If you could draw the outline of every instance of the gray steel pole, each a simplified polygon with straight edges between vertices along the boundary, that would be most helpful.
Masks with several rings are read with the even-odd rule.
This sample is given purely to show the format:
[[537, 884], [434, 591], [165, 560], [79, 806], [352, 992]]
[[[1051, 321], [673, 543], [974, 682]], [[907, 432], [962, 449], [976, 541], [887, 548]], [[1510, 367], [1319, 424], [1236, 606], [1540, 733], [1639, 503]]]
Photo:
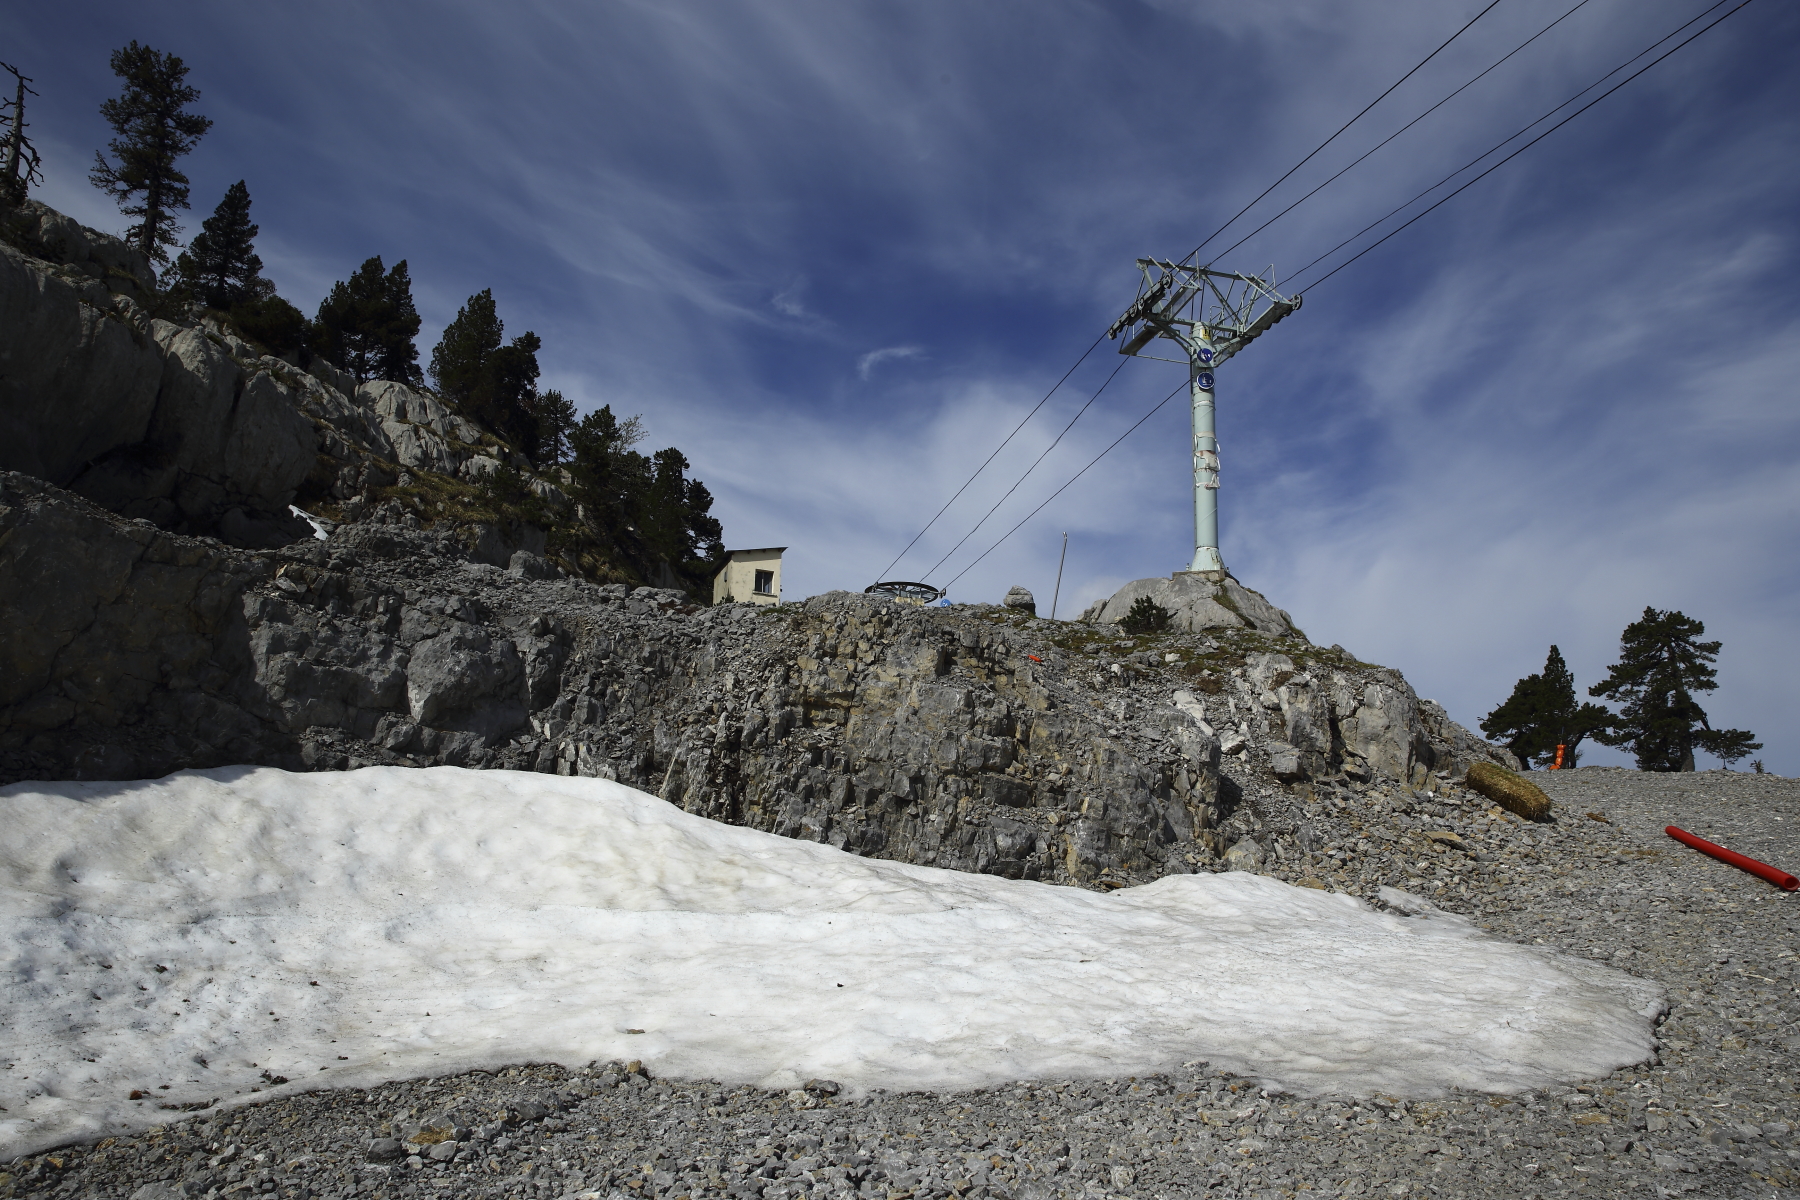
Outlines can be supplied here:
[[1218, 521], [1219, 461], [1216, 434], [1214, 396], [1215, 382], [1213, 368], [1216, 352], [1201, 326], [1196, 325], [1188, 345], [1190, 361], [1190, 387], [1193, 437], [1194, 476], [1195, 549], [1189, 571], [1221, 571], [1225, 569], [1219, 552]]
[[1050, 619], [1054, 620], [1060, 592], [1060, 581], [1062, 577], [1068, 541], [1068, 535], [1065, 531], [1063, 538], [1061, 554], [1059, 558], [1059, 565], [1053, 597], [1053, 603]]

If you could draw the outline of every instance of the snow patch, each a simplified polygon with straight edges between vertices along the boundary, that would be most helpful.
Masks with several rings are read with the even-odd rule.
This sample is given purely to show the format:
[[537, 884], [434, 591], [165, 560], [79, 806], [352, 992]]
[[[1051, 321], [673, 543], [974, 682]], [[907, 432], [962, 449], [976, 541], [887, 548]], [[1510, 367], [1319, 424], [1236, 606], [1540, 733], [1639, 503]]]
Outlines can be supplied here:
[[1146, 1074], [1198, 1058], [1296, 1091], [1428, 1095], [1458, 1088], [1503, 1092], [1602, 1074], [1651, 1056], [1655, 988], [1617, 972], [1486, 937], [1465, 922], [1378, 914], [1355, 900], [1244, 873], [1176, 877], [1108, 894], [861, 858], [830, 848], [712, 822], [610, 781], [442, 767], [303, 774], [256, 767], [184, 772], [157, 781], [26, 783], [0, 789], [0, 908], [6, 928], [0, 1018], [0, 1157], [165, 1122], [171, 1105], [352, 1085], [527, 1061], [645, 1060], [658, 1074], [771, 1084], [827, 1076], [852, 1088], [959, 1089], [1030, 1077]]

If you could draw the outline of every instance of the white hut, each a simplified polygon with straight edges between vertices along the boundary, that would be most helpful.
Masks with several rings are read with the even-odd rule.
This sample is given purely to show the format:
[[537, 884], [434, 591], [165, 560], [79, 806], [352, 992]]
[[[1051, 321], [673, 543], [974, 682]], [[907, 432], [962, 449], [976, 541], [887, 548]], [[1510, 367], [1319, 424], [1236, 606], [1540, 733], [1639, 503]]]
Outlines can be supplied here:
[[781, 557], [786, 547], [728, 550], [726, 564], [715, 576], [713, 604], [740, 602], [756, 604], [775, 604], [779, 602], [781, 583]]

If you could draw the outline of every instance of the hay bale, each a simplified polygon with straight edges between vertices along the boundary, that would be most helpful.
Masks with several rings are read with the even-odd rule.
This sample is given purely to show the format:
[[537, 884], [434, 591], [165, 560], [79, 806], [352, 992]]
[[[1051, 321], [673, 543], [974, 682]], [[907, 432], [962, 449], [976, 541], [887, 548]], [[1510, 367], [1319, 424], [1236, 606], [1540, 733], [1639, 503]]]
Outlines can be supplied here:
[[1491, 763], [1479, 762], [1470, 766], [1466, 778], [1467, 786], [1511, 812], [1530, 820], [1539, 820], [1548, 815], [1551, 807], [1550, 798], [1534, 784], [1515, 773]]

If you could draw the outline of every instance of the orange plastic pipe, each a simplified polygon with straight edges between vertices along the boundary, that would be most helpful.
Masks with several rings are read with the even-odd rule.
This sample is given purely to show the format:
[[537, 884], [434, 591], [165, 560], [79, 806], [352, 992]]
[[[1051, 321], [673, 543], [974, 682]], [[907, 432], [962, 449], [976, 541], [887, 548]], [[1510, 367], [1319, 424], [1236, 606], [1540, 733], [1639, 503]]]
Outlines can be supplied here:
[[1703, 853], [1751, 873], [1788, 891], [1800, 890], [1800, 879], [1779, 869], [1724, 848], [1671, 825], [1664, 830], [1669, 836]]

